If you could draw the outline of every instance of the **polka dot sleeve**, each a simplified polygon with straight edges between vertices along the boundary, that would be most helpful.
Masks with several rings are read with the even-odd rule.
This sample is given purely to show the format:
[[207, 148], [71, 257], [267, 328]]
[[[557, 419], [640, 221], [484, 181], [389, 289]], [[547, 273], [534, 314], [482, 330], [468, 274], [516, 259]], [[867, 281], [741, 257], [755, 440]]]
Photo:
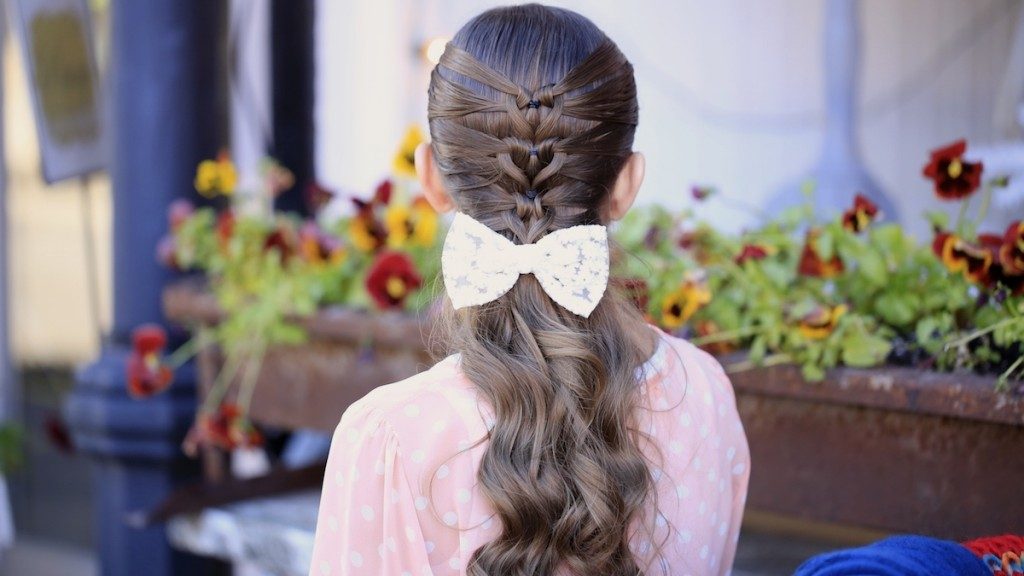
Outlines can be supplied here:
[[423, 537], [420, 533], [413, 494], [402, 463], [398, 438], [393, 429], [366, 401], [353, 404], [345, 413], [334, 434], [326, 470], [320, 505], [310, 575], [403, 574], [431, 575]]

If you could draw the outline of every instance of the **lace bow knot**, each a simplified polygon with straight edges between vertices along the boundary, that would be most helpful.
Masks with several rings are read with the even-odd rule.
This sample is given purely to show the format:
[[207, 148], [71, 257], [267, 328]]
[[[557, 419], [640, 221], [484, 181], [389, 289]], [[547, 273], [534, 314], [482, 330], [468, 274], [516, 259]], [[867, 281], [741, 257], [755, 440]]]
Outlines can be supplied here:
[[446, 238], [442, 254], [442, 271], [446, 289], [455, 309], [492, 302], [509, 291], [521, 275], [533, 273], [551, 299], [576, 315], [588, 317], [603, 296], [608, 283], [609, 261], [606, 227], [598, 225], [582, 225], [553, 231], [534, 244], [517, 245], [464, 213], [457, 213]]

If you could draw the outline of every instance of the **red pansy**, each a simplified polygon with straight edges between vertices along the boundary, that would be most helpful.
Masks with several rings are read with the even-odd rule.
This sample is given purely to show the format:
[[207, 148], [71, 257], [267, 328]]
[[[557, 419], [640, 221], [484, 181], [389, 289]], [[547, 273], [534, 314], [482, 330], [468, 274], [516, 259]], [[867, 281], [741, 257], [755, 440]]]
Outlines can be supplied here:
[[649, 285], [643, 278], [624, 278], [614, 280], [621, 290], [623, 295], [631, 301], [642, 313], [646, 314], [649, 303]]
[[807, 232], [798, 267], [798, 271], [801, 275], [824, 278], [830, 278], [836, 276], [844, 270], [844, 265], [842, 261], [838, 256], [834, 256], [826, 262], [820, 255], [817, 248], [816, 240], [820, 233], [817, 229], [812, 229]]
[[126, 372], [127, 390], [132, 397], [139, 398], [144, 398], [161, 392], [169, 387], [173, 380], [173, 370], [163, 363], [163, 351], [167, 344], [167, 336], [163, 328], [154, 324], [146, 324], [135, 329], [132, 334], [133, 347], [126, 364]]
[[961, 273], [969, 280], [979, 284], [987, 284], [991, 281], [990, 270], [995, 259], [994, 246], [993, 241], [999, 238], [992, 235], [980, 235], [978, 243], [971, 243], [954, 234], [946, 232], [941, 232], [936, 235], [931, 247], [950, 272]]
[[217, 221], [216, 228], [219, 244], [222, 250], [226, 250], [234, 232], [235, 222], [235, 216], [231, 210], [225, 210], [219, 214]]
[[352, 200], [356, 208], [359, 213], [370, 211], [375, 207], [381, 206], [385, 206], [390, 203], [393, 187], [391, 180], [387, 179], [379, 184], [375, 190], [373, 197], [369, 201], [353, 197]]
[[305, 189], [305, 196], [306, 204], [313, 213], [317, 213], [334, 198], [335, 192], [316, 182], [310, 182]]
[[267, 251], [276, 250], [282, 262], [286, 262], [296, 252], [296, 240], [294, 230], [284, 225], [279, 225], [266, 237], [263, 248], [265, 252]]
[[695, 185], [691, 187], [691, 196], [697, 201], [703, 201], [713, 195], [716, 191], [715, 187], [709, 186]]
[[879, 216], [879, 209], [872, 201], [862, 194], [857, 194], [854, 200], [854, 204], [852, 208], [848, 209], [843, 213], [842, 222], [844, 228], [853, 232], [858, 233], [862, 231]]
[[369, 270], [366, 281], [366, 288], [369, 294], [380, 309], [392, 309], [402, 307], [407, 297], [414, 291], [420, 288], [422, 284], [422, 280], [413, 263], [407, 255], [397, 252], [384, 252], [377, 256]]
[[222, 403], [214, 413], [203, 412], [198, 415], [195, 422], [185, 438], [182, 447], [186, 453], [193, 457], [198, 451], [199, 447], [208, 446], [226, 450], [232, 450], [238, 447], [255, 447], [263, 444], [263, 436], [242, 412], [236, 404], [228, 403]]
[[747, 261], [755, 261], [763, 259], [767, 257], [769, 253], [768, 249], [762, 245], [752, 244], [745, 244], [735, 259], [736, 264], [742, 264]]
[[932, 151], [929, 163], [923, 169], [923, 175], [933, 181], [935, 193], [942, 199], [953, 200], [966, 198], [976, 191], [980, 186], [983, 167], [982, 162], [968, 162], [962, 157], [966, 150], [966, 141], [961, 139], [946, 146]]
[[1005, 274], [1013, 276], [1024, 275], [1024, 219], [1010, 224], [1007, 229], [1003, 237], [999, 250], [999, 261], [1003, 269]]

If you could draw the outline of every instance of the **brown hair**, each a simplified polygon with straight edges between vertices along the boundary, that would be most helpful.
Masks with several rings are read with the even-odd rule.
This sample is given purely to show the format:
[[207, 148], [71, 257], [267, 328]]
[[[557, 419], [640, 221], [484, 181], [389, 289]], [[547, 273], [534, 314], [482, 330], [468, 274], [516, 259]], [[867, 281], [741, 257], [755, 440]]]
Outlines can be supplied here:
[[[463, 370], [493, 408], [495, 420], [478, 473], [481, 488], [501, 520], [502, 534], [473, 553], [468, 570], [473, 575], [538, 575], [565, 568], [576, 574], [633, 575], [643, 573], [630, 550], [631, 527], [652, 496], [653, 483], [634, 421], [638, 400], [638, 370], [653, 349], [653, 335], [635, 309], [611, 289], [588, 318], [577, 316], [552, 302], [532, 275], [526, 275], [504, 296], [491, 303], [458, 311], [451, 316], [451, 347], [460, 353]], [[489, 10], [467, 23], [450, 42], [431, 77], [428, 108], [434, 158], [458, 209], [519, 244], [533, 243], [551, 231], [575, 225], [604, 223], [609, 193], [631, 150], [638, 112], [632, 67], [612, 41], [587, 19], [571, 11], [533, 4]]]

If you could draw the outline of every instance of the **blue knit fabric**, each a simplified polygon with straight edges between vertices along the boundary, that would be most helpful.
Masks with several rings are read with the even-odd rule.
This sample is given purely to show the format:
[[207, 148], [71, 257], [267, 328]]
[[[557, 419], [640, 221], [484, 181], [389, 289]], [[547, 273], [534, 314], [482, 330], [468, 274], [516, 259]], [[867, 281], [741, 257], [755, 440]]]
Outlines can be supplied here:
[[958, 543], [919, 536], [897, 536], [885, 539], [867, 546], [821, 554], [810, 559], [797, 569], [795, 576], [922, 576], [926, 575], [975, 576], [993, 576], [980, 558]]

